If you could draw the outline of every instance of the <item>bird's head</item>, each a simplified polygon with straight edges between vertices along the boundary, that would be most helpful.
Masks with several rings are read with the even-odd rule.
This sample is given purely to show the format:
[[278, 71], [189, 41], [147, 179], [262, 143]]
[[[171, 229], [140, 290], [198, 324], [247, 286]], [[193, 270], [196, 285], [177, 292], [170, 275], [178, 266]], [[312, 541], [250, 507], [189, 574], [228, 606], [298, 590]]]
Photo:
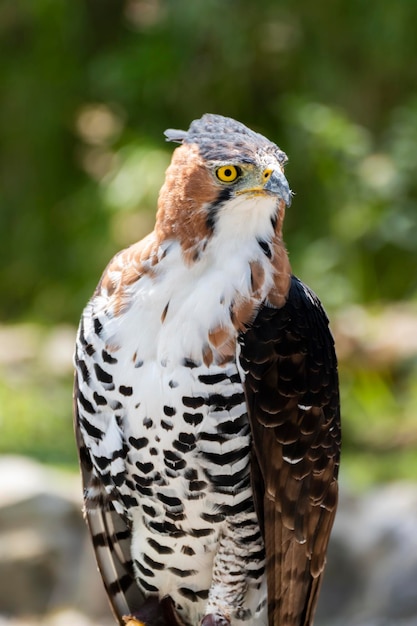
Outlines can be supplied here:
[[229, 230], [231, 236], [245, 233], [255, 236], [263, 236], [265, 228], [281, 228], [285, 207], [290, 205], [292, 195], [283, 171], [288, 157], [274, 143], [235, 120], [218, 115], [206, 114], [201, 119], [193, 121], [188, 131], [170, 129], [165, 132], [167, 140], [182, 144], [174, 152], [160, 195], [156, 229], [166, 238], [178, 238], [184, 250], [191, 250], [207, 239], [220, 228]]

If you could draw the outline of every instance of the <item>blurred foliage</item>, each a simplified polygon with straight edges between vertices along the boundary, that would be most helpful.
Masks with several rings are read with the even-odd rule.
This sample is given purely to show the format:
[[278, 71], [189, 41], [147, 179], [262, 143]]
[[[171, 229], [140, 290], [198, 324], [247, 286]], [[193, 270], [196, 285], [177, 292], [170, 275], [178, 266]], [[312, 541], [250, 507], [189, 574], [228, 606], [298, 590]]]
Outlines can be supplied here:
[[23, 454], [34, 457], [44, 462], [74, 467], [77, 461], [71, 415], [72, 355], [75, 338], [75, 327], [62, 325], [46, 328], [38, 324], [27, 323], [0, 326], [0, 454]]
[[[118, 250], [152, 230], [157, 194], [173, 148], [164, 143], [162, 133], [166, 127], [187, 127], [191, 120], [208, 111], [233, 116], [276, 141], [290, 156], [286, 172], [296, 196], [286, 218], [285, 235], [295, 273], [317, 291], [332, 317], [352, 303], [368, 306], [398, 300], [417, 301], [417, 41], [415, 34], [417, 3], [413, 0], [390, 3], [373, 0], [299, 2], [264, 0], [262, 6], [250, 0], [90, 0], [76, 2], [51, 0], [3, 0], [0, 6], [0, 286], [0, 315], [3, 321], [34, 320], [46, 325], [67, 322], [75, 324], [107, 261]], [[384, 433], [395, 432], [402, 414], [416, 431], [414, 364], [404, 365], [405, 377], [397, 376], [398, 365], [371, 370], [347, 363], [342, 369], [347, 457], [357, 442], [359, 452]], [[38, 424], [60, 404], [62, 381], [58, 385], [57, 396], [36, 378], [9, 405], [12, 392], [5, 384], [0, 391], [4, 409], [22, 417], [21, 429], [31, 433], [22, 416], [30, 413]], [[364, 438], [363, 419], [372, 426]]]
[[22, 388], [3, 380], [0, 381], [0, 424], [1, 428], [0, 453], [7, 454], [21, 454], [34, 457], [44, 462], [60, 465], [75, 466], [77, 459], [71, 419], [69, 419], [69, 407], [71, 406], [68, 380], [63, 381], [47, 378], [33, 376]]

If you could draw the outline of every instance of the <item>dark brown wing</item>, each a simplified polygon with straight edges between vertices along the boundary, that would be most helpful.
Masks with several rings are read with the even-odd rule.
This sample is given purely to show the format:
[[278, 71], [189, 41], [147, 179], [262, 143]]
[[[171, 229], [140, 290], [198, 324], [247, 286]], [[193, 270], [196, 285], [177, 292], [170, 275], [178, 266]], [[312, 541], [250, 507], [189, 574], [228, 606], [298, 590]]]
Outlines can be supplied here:
[[252, 477], [257, 512], [264, 535], [266, 552], [269, 611], [269, 626], [307, 626], [312, 624], [324, 565], [327, 546], [337, 504], [337, 478], [340, 449], [340, 421], [337, 364], [333, 341], [326, 316], [317, 297], [297, 278], [292, 277], [288, 300], [281, 309], [263, 306], [250, 329], [241, 338], [241, 365], [245, 373], [245, 389], [253, 437]]

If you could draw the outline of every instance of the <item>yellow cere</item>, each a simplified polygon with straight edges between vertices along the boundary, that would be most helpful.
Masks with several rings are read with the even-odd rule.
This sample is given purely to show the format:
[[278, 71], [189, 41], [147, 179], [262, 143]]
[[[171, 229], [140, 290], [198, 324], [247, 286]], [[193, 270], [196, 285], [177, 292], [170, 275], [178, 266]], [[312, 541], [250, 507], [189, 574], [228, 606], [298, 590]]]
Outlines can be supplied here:
[[233, 165], [226, 165], [219, 167], [216, 171], [216, 175], [219, 180], [226, 183], [230, 183], [235, 181], [239, 175], [239, 171], [237, 167]]

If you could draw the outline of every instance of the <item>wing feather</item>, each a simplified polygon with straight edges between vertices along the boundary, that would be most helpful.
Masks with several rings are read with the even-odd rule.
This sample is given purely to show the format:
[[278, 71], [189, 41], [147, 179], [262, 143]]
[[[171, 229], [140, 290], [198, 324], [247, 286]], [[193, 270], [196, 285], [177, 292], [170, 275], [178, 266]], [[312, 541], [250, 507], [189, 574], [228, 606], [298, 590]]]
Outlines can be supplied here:
[[280, 309], [263, 305], [250, 329], [241, 336], [241, 366], [246, 374], [244, 383], [253, 438], [253, 452], [252, 479], [258, 516], [263, 530], [266, 550], [269, 612], [269, 626], [307, 626], [312, 624], [320, 587], [329, 537], [337, 505], [337, 478], [340, 449], [340, 421], [337, 366], [333, 339], [329, 330], [327, 318], [317, 297], [297, 278], [293, 277], [286, 304]]
[[[75, 401], [75, 431], [78, 448], [84, 493], [84, 513], [91, 535], [97, 563], [113, 612], [119, 624], [124, 625], [123, 616], [134, 613], [144, 603], [144, 598], [135, 581], [130, 553], [131, 533], [129, 525], [115, 510], [110, 497], [105, 491], [102, 481], [95, 472], [88, 448], [85, 444], [79, 424], [79, 415]], [[78, 396], [78, 386], [76, 378], [74, 397]]]

